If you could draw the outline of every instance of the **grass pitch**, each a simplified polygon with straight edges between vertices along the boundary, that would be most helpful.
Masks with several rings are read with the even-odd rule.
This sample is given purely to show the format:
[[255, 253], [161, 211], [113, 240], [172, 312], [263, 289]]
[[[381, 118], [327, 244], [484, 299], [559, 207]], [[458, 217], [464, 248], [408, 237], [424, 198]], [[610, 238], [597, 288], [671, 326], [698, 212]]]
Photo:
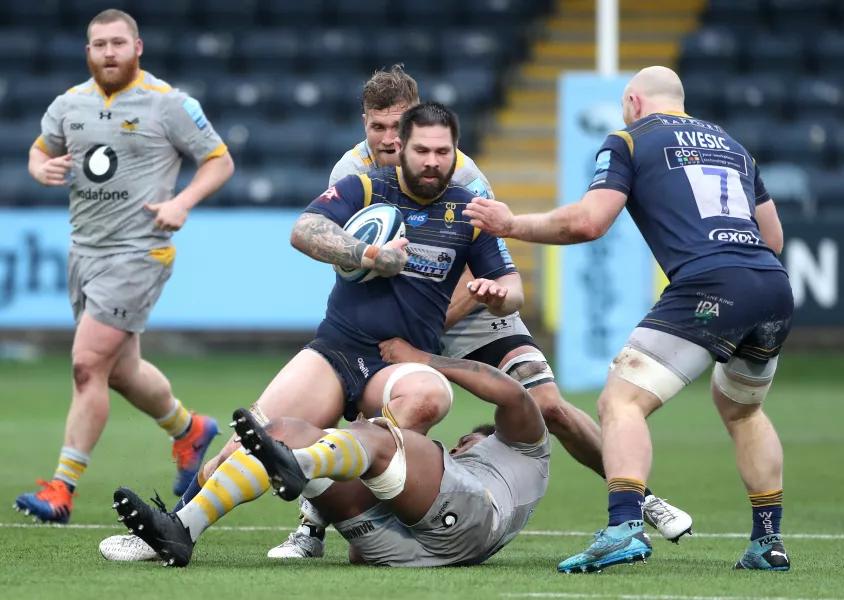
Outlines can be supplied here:
[[[790, 573], [733, 572], [731, 566], [744, 550], [750, 528], [750, 507], [734, 466], [732, 446], [708, 398], [705, 381], [691, 387], [651, 419], [655, 456], [650, 484], [656, 493], [693, 514], [695, 536], [674, 547], [653, 532], [654, 554], [646, 565], [616, 566], [596, 575], [562, 575], [555, 572], [558, 561], [584, 548], [592, 533], [606, 524], [606, 490], [604, 482], [569, 458], [555, 443], [549, 491], [523, 534], [484, 566], [452, 569], [390, 569], [348, 566], [345, 560], [345, 544], [336, 533], [329, 533], [326, 559], [281, 564], [266, 558], [266, 550], [284, 540], [296, 523], [296, 507], [269, 495], [235, 510], [202, 538], [188, 569], [163, 569], [159, 563], [125, 564], [104, 562], [96, 549], [100, 539], [121, 532], [110, 509], [112, 491], [124, 484], [149, 497], [155, 487], [170, 506], [176, 501], [170, 492], [174, 472], [168, 437], [151, 421], [114, 395], [109, 424], [79, 488], [70, 527], [35, 526], [10, 508], [17, 494], [34, 490], [35, 477], [50, 478], [58, 456], [70, 394], [70, 360], [50, 359], [31, 365], [0, 363], [0, 433], [4, 458], [0, 468], [0, 598], [172, 598], [176, 600], [251, 597], [374, 599], [387, 598], [626, 598], [630, 600], [714, 600], [718, 598], [844, 598], [844, 523], [840, 505], [844, 484], [840, 462], [844, 452], [841, 423], [844, 418], [842, 357], [785, 356], [766, 406], [782, 438], [785, 451], [785, 499], [783, 525], [792, 566]], [[215, 416], [224, 427], [234, 408], [251, 404], [287, 358], [238, 356], [158, 360], [185, 405]], [[491, 407], [459, 391], [451, 414], [433, 434], [449, 445], [475, 424], [491, 421]], [[569, 398], [595, 415], [595, 395]], [[221, 435], [211, 451], [223, 446]]]

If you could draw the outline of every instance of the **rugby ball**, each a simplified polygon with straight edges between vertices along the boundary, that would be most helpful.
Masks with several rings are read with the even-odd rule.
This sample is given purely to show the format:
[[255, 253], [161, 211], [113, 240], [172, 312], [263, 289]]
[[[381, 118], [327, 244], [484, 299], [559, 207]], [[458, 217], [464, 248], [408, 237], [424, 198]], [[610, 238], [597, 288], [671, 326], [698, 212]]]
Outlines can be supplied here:
[[[405, 227], [401, 211], [393, 206], [386, 204], [375, 204], [364, 208], [356, 213], [348, 220], [343, 229], [354, 237], [374, 246], [381, 246], [391, 241], [405, 237]], [[359, 268], [349, 269], [335, 265], [334, 269], [340, 277], [349, 282], [356, 283], [362, 283], [377, 277], [377, 274], [370, 269]]]

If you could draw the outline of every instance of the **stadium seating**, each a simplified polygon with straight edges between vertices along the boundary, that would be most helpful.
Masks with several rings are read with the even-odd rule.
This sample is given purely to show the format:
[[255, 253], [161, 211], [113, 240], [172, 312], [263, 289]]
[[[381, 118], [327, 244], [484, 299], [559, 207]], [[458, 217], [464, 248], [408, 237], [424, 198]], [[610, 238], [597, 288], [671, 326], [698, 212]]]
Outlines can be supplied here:
[[710, 0], [703, 15], [701, 28], [685, 38], [679, 62], [687, 93], [687, 110], [693, 115], [719, 122], [750, 151], [760, 164], [769, 190], [781, 205], [783, 219], [844, 221], [844, 105], [844, 3], [837, 0]]
[[[146, 0], [140, 3], [112, 0], [108, 6], [127, 10], [137, 18], [144, 45], [141, 67], [195, 96], [229, 145], [238, 165], [237, 176], [203, 206], [302, 206], [324, 189], [330, 170], [343, 153], [363, 138], [360, 97], [363, 83], [373, 71], [401, 61], [420, 84], [421, 96], [451, 104], [461, 117], [461, 149], [474, 154], [484, 115], [499, 102], [501, 80], [507, 68], [526, 53], [525, 34], [534, 18], [550, 8], [551, 0], [430, 0], [420, 3], [379, 0]], [[0, 205], [67, 205], [66, 190], [45, 190], [30, 180], [25, 163], [29, 146], [39, 133], [39, 120], [55, 96], [90, 77], [85, 62], [85, 27], [104, 4], [99, 0], [29, 0], [23, 3], [4, 3], [0, 9], [0, 134], [5, 142], [0, 148]], [[187, 163], [176, 189], [189, 183], [193, 170]]]

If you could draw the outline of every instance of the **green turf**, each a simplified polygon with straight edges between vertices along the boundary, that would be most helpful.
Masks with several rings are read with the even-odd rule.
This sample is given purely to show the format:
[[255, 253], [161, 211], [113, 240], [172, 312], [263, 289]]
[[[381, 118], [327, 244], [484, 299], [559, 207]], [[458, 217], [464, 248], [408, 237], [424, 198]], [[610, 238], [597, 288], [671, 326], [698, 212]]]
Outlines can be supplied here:
[[[597, 575], [566, 576], [555, 573], [557, 561], [584, 548], [589, 536], [523, 535], [484, 566], [464, 569], [404, 570], [351, 567], [344, 564], [345, 544], [331, 532], [327, 559], [282, 565], [265, 558], [266, 550], [284, 540], [286, 531], [211, 531], [200, 541], [189, 569], [165, 569], [157, 564], [107, 564], [96, 551], [99, 539], [121, 530], [0, 527], [0, 598], [221, 598], [262, 597], [329, 598], [502, 598], [512, 594], [542, 593], [584, 597], [651, 596], [844, 598], [844, 540], [785, 539], [794, 568], [787, 574], [734, 572], [729, 569], [747, 544], [743, 538], [695, 537], [675, 547], [654, 535], [654, 555], [647, 565], [618, 566]], [[766, 409], [780, 432], [786, 452], [785, 533], [844, 534], [839, 502], [844, 489], [839, 462], [842, 456], [842, 358], [788, 357], [784, 359]], [[732, 447], [706, 395], [706, 385], [694, 385], [651, 420], [656, 458], [650, 483], [654, 490], [694, 515], [696, 533], [749, 532], [750, 509], [733, 464]], [[33, 490], [35, 477], [51, 478], [60, 446], [70, 389], [68, 360], [52, 359], [33, 365], [0, 364], [0, 431], [5, 459], [0, 466], [0, 524], [29, 522], [10, 508], [16, 494]], [[109, 425], [81, 484], [72, 523], [112, 525], [111, 494], [118, 485], [127, 485], [149, 496], [155, 487], [171, 505], [172, 465], [168, 438], [154, 424], [115, 396]], [[163, 358], [158, 364], [171, 378], [178, 396], [187, 404], [228, 423], [232, 408], [251, 404], [284, 361], [280, 357]], [[605, 524], [605, 485], [595, 475], [574, 463], [557, 444], [549, 492], [529, 524], [530, 531], [595, 531]], [[296, 508], [269, 495], [230, 514], [219, 525], [295, 527]], [[465, 394], [458, 394], [452, 413], [434, 434], [449, 444], [471, 426], [491, 419], [489, 407]], [[594, 415], [594, 396], [576, 396], [571, 400]]]

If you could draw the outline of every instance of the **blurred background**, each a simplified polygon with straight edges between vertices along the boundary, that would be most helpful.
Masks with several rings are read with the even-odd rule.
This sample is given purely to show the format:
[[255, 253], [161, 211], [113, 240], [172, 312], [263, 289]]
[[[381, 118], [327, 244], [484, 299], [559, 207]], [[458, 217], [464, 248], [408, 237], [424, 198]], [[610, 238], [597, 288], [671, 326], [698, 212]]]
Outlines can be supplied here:
[[[131, 4], [122, 0], [30, 0], [4, 3], [0, 11], [0, 298], [0, 357], [24, 359], [45, 351], [67, 352], [73, 324], [66, 291], [67, 188], [42, 188], [27, 174], [27, 151], [40, 132], [39, 119], [54, 97], [89, 77], [84, 54], [86, 24], [102, 8], [123, 8], [136, 17], [145, 46], [141, 67], [196, 97], [228, 145], [237, 165], [231, 182], [197, 208], [175, 240], [179, 250], [175, 273], [154, 313], [144, 343], [154, 351], [180, 354], [297, 348], [319, 322], [333, 279], [331, 269], [298, 256], [287, 244], [289, 229], [302, 207], [325, 189], [331, 168], [344, 152], [363, 139], [361, 87], [374, 70], [400, 62], [419, 83], [421, 98], [446, 102], [461, 115], [461, 149], [476, 160], [497, 194], [518, 212], [547, 210], [564, 200], [565, 172], [559, 140], [564, 138], [558, 87], [561, 75], [596, 71], [596, 0], [427, 0], [421, 3], [380, 0], [151, 0]], [[840, 347], [844, 312], [840, 300], [840, 248], [844, 235], [844, 4], [835, 0], [619, 0], [617, 8], [617, 69], [624, 73], [657, 63], [678, 69], [686, 85], [688, 114], [720, 123], [756, 157], [785, 224], [786, 248], [783, 260], [791, 273], [798, 309], [792, 349]], [[563, 310], [565, 259], [541, 248], [513, 243], [511, 249], [525, 282], [528, 302], [522, 314], [550, 352], [554, 334], [585, 317]], [[599, 139], [617, 127], [617, 97], [612, 96], [609, 122], [598, 112], [584, 115], [574, 124]], [[628, 289], [602, 295], [599, 313], [630, 302]], [[659, 276], [632, 300], [635, 307], [650, 305], [660, 288]], [[629, 323], [608, 323], [591, 334], [613, 340], [612, 332], [627, 332]], [[189, 181], [195, 168], [186, 160], [177, 190]], [[591, 164], [593, 148], [568, 148]], [[593, 267], [590, 282], [612, 279]]]

